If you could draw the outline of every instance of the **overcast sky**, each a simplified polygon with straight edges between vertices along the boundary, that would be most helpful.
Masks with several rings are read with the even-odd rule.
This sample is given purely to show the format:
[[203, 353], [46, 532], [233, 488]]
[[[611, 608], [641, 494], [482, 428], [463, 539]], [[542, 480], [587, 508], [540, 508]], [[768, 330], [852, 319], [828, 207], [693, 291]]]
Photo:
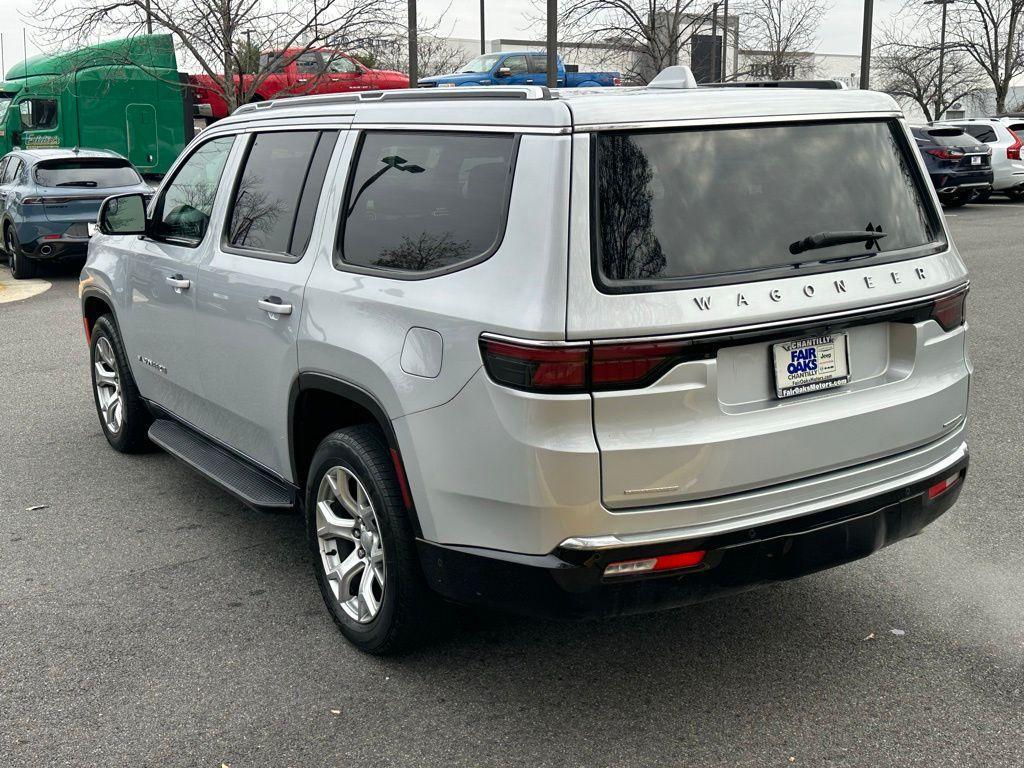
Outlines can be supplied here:
[[[859, 53], [863, 7], [862, 0], [833, 0], [833, 5], [819, 31], [818, 51], [824, 53]], [[487, 38], [521, 38], [529, 35], [526, 16], [531, 7], [530, 0], [487, 0]], [[3, 35], [4, 71], [22, 57], [22, 16], [44, 4], [36, 0], [0, 0], [0, 31]], [[450, 0], [450, 9], [445, 19], [454, 36], [476, 38], [479, 33], [479, 0]], [[875, 0], [875, 14], [876, 26], [884, 24], [900, 5], [900, 0]], [[449, 0], [419, 0], [420, 15], [436, 17], [449, 7]], [[28, 55], [47, 50], [52, 47], [44, 37], [28, 28]]]

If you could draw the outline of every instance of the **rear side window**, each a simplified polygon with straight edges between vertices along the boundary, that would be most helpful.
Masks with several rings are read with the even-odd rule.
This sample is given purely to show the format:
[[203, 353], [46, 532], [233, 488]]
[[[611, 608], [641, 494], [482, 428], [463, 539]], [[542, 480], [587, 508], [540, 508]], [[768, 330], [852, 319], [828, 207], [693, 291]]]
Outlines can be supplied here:
[[[880, 253], [903, 252], [894, 258], [908, 258], [941, 248], [942, 230], [900, 126], [895, 120], [804, 124], [596, 133], [593, 137], [593, 236], [596, 283], [607, 292], [658, 290], [792, 275], [794, 266], [812, 272], [840, 268], [824, 260], [878, 258]], [[791, 246], [814, 233], [864, 231], [870, 227], [887, 233], [874, 248], [860, 242], [792, 253]]]
[[127, 161], [114, 159], [108, 160], [73, 160], [63, 160], [43, 161], [36, 165], [35, 176], [36, 181], [40, 186], [53, 187], [114, 188], [142, 183], [141, 177]]
[[327, 165], [337, 137], [337, 131], [283, 131], [257, 134], [251, 142], [233, 194], [226, 245], [236, 248], [300, 257], [308, 244], [315, 210], [326, 172]]
[[994, 128], [988, 125], [982, 124], [970, 124], [962, 127], [966, 132], [981, 142], [988, 143], [996, 143], [998, 139]]
[[436, 133], [419, 132], [369, 132], [364, 134], [350, 179], [344, 211], [340, 253], [335, 266], [392, 273], [399, 277], [427, 276], [457, 269], [488, 257], [497, 248], [503, 235], [510, 195], [517, 138], [509, 134]]

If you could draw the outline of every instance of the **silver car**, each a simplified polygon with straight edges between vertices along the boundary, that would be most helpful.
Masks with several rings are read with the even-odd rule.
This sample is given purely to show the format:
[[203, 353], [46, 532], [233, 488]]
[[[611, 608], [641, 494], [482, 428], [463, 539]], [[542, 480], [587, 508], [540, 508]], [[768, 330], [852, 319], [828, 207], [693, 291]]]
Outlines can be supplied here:
[[[1024, 159], [1021, 154], [1024, 149], [1024, 120], [1005, 117], [997, 118], [973, 118], [961, 120], [945, 121], [945, 124], [956, 126], [983, 143], [988, 144], [992, 152], [991, 163], [994, 177], [992, 189], [992, 193], [1004, 195], [1015, 201], [1024, 199]], [[990, 194], [984, 193], [982, 197], [987, 198]]]
[[965, 432], [970, 370], [965, 348], [967, 276], [896, 102], [880, 93], [777, 88], [699, 88], [678, 68], [645, 88], [551, 91], [534, 85], [307, 97], [247, 106], [203, 132], [181, 156], [146, 209], [139, 195], [108, 199], [82, 275], [82, 300], [99, 422], [114, 449], [134, 452], [154, 442], [256, 509], [302, 509], [322, 596], [345, 637], [367, 652], [389, 653], [421, 640], [444, 614], [441, 602], [477, 603], [546, 616], [614, 615], [681, 605], [851, 561], [918, 532], [953, 505], [968, 467]]

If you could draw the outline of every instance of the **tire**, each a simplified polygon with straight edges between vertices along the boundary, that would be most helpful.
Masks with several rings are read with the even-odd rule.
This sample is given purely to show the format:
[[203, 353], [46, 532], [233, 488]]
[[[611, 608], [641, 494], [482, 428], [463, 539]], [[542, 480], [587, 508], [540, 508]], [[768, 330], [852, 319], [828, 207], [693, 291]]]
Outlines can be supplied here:
[[990, 198], [992, 194], [992, 190], [984, 190], [986, 191], [977, 192], [971, 202], [978, 203], [983, 203], [987, 202]]
[[1014, 189], [1012, 190], [1007, 190], [1005, 193], [1008, 199], [1012, 201], [1017, 202], [1024, 200], [1024, 190], [1020, 189]]
[[335, 431], [321, 442], [313, 458], [308, 477], [306, 497], [307, 528], [317, 582], [326, 605], [342, 634], [359, 650], [375, 655], [387, 655], [407, 650], [431, 635], [443, 607], [439, 597], [428, 588], [419, 564], [414, 534], [385, 438], [377, 426], [359, 425]]
[[111, 447], [122, 453], [139, 453], [151, 450], [152, 446], [148, 438], [148, 429], [152, 422], [152, 416], [140, 395], [131, 374], [123, 344], [117, 328], [110, 315], [102, 315], [93, 325], [90, 342], [90, 366], [95, 406], [103, 433]]
[[34, 260], [22, 254], [15, 230], [13, 226], [8, 225], [4, 231], [4, 243], [8, 256], [8, 262], [12, 276], [16, 279], [29, 279], [36, 277], [38, 264]]

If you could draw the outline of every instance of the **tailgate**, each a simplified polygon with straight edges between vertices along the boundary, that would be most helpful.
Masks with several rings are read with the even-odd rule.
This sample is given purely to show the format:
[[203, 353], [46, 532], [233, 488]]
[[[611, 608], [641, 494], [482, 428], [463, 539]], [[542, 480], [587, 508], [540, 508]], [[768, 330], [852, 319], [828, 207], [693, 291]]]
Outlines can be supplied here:
[[964, 327], [945, 332], [934, 320], [915, 322], [869, 322], [829, 331], [844, 334], [849, 348], [849, 383], [833, 389], [779, 398], [772, 361], [772, 344], [819, 335], [819, 331], [779, 331], [777, 336], [718, 348], [711, 358], [679, 363], [654, 384], [644, 389], [594, 393], [594, 425], [601, 456], [603, 502], [610, 508], [648, 506], [719, 497], [828, 472], [903, 452], [933, 441], [959, 425], [966, 411], [968, 374], [964, 358]]

